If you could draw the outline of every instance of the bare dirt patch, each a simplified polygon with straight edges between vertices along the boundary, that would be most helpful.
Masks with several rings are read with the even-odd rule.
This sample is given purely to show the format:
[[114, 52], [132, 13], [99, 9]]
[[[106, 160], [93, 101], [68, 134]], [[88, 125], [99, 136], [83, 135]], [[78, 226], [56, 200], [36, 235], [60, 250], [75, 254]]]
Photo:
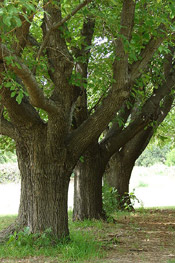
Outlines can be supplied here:
[[149, 262], [175, 263], [175, 210], [149, 210], [145, 213], [134, 213], [129, 216], [125, 216], [117, 220], [116, 224], [120, 224], [120, 226], [113, 234], [113, 242], [108, 253], [108, 257], [104, 260], [98, 261], [101, 263], [121, 262], [125, 263], [130, 262], [144, 262], [151, 263]]

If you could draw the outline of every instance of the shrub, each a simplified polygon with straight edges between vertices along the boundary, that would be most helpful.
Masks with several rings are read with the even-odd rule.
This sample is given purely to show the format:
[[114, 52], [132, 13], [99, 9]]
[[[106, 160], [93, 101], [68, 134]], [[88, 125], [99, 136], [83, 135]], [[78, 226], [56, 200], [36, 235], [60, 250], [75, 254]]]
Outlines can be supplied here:
[[0, 183], [16, 182], [14, 183], [16, 183], [20, 181], [20, 174], [18, 168], [17, 163], [10, 163], [6, 164], [0, 164]]
[[[121, 198], [119, 198], [119, 195], [116, 188], [112, 187], [111, 187], [106, 183], [104, 183], [103, 188], [103, 196], [102, 194], [103, 200], [103, 208], [108, 218], [111, 219], [113, 214], [117, 211], [124, 210], [128, 211], [132, 211], [133, 209], [133, 207], [136, 201], [139, 202], [140, 202], [137, 198], [134, 192], [134, 191], [130, 193], [125, 193], [125, 195]], [[130, 202], [128, 203], [127, 201], [129, 198]]]
[[166, 162], [164, 163], [168, 166], [175, 166], [175, 149], [171, 150], [171, 151], [167, 153], [166, 158]]
[[106, 183], [104, 183], [103, 188], [102, 199], [103, 197], [103, 208], [105, 212], [107, 217], [110, 217], [118, 208], [118, 196], [117, 189], [113, 188], [115, 187], [111, 187]]
[[170, 146], [169, 145], [165, 145], [165, 146], [161, 148], [157, 145], [154, 144], [147, 148], [146, 148], [137, 160], [136, 163], [137, 166], [143, 166], [148, 167], [153, 165], [157, 163], [161, 163], [165, 164], [166, 160], [166, 155], [170, 148]]

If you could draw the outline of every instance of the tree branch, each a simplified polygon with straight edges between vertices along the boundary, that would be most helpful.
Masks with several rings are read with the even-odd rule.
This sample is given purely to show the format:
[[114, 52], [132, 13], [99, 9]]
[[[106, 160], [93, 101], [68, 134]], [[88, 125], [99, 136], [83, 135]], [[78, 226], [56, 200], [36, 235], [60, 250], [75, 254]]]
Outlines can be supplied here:
[[88, 4], [94, 0], [85, 0], [85, 1], [77, 6], [73, 11], [60, 21], [52, 25], [52, 26], [49, 30], [45, 36], [45, 37], [41, 45], [37, 55], [36, 60], [38, 61], [43, 51], [43, 50], [46, 46], [50, 36], [52, 32], [53, 31], [57, 29], [61, 26], [73, 16], [80, 10]]
[[21, 22], [22, 20], [22, 24], [21, 26], [16, 28], [15, 33], [16, 37], [18, 41], [14, 43], [14, 47], [15, 53], [19, 56], [22, 51], [26, 45], [27, 43], [27, 38], [29, 34], [29, 29], [31, 24], [29, 23], [32, 21], [34, 15], [29, 17], [30, 21], [30, 22], [26, 21], [24, 17], [22, 16], [20, 16]]
[[[75, 130], [68, 139], [67, 142], [69, 146], [70, 151], [75, 153], [74, 159], [78, 158], [79, 154], [84, 151], [87, 147], [90, 141], [97, 139], [101, 133], [106, 128], [108, 124], [113, 118], [122, 105], [125, 99], [129, 96], [128, 85], [128, 54], [124, 50], [124, 45], [122, 36], [129, 40], [131, 36], [132, 29], [135, 10], [135, 1], [129, 0], [125, 0], [123, 4], [121, 19], [121, 28], [116, 48], [116, 56], [121, 59], [119, 62], [116, 58], [114, 65], [114, 72], [113, 74], [116, 81], [113, 86], [107, 97], [103, 101], [102, 105], [98, 108], [94, 114], [92, 115]], [[88, 130], [88, 135], [86, 134]], [[79, 144], [76, 142], [79, 141]]]
[[[167, 79], [153, 94], [145, 103], [142, 108], [142, 111], [135, 117], [134, 121], [130, 123], [127, 127], [120, 132], [120, 134], [117, 133], [110, 137], [105, 138], [100, 144], [103, 150], [105, 151], [106, 158], [110, 158], [115, 152], [115, 151], [121, 147], [149, 124], [153, 121], [157, 121], [162, 122], [165, 117], [169, 111], [171, 107], [173, 100], [173, 96], [167, 94], [171, 94], [171, 90], [175, 87], [175, 71], [173, 76], [171, 73], [167, 78]], [[160, 105], [160, 101], [165, 97], [165, 101], [162, 108]], [[106, 156], [109, 155], [109, 157]]]
[[127, 100], [125, 104], [122, 108], [117, 116], [118, 119], [122, 119], [123, 123], [123, 125], [119, 125], [119, 124], [116, 120], [114, 121], [112, 126], [107, 133], [105, 137], [105, 141], [106, 140], [112, 136], [115, 135], [115, 136], [121, 132], [128, 119], [128, 118], [130, 115], [132, 111], [132, 108], [128, 108], [127, 106], [127, 102], [132, 103], [130, 104], [134, 104], [135, 100], [135, 98], [131, 95], [129, 99]]
[[141, 51], [140, 56], [139, 54], [140, 59], [132, 64], [130, 68], [130, 78], [133, 83], [142, 73], [146, 67], [150, 60], [153, 56], [155, 52], [164, 40], [166, 39], [167, 35], [165, 30], [166, 30], [164, 25], [160, 25], [157, 30], [159, 37], [155, 38], [156, 37], [151, 37], [150, 41], [148, 43], [145, 48]]
[[115, 86], [120, 86], [127, 83], [129, 79], [128, 72], [128, 52], [125, 52], [124, 43], [125, 39], [126, 40], [130, 41], [132, 33], [133, 25], [134, 25], [135, 5], [135, 1], [131, 0], [124, 0], [123, 2], [123, 6], [121, 16], [121, 28], [119, 34], [119, 36], [116, 41], [116, 54], [113, 66], [113, 78], [115, 81]]
[[50, 100], [44, 97], [44, 92], [40, 89], [34, 76], [28, 67], [22, 63], [20, 59], [15, 55], [11, 52], [8, 49], [4, 44], [0, 43], [0, 59], [4, 61], [6, 64], [5, 57], [12, 57], [13, 61], [14, 62], [7, 66], [16, 73], [20, 78], [23, 82], [27, 90], [29, 95], [30, 101], [33, 106], [41, 108], [48, 112], [56, 111], [56, 107], [54, 103]]
[[[80, 61], [76, 64], [75, 68], [76, 72], [80, 74], [82, 78], [81, 89], [81, 94], [78, 98], [76, 102], [74, 113], [75, 126], [76, 128], [81, 125], [83, 121], [87, 119], [89, 115], [87, 107], [87, 92], [83, 85], [85, 83], [87, 83], [88, 67], [90, 51], [92, 51], [90, 49], [86, 50], [87, 46], [91, 46], [92, 42], [93, 34], [94, 34], [95, 22], [94, 18], [88, 17], [89, 18], [85, 18], [85, 19], [81, 33], [81, 36], [84, 37], [84, 42], [81, 46], [81, 48], [77, 48], [76, 51], [76, 55], [75, 53], [76, 58], [80, 58]], [[82, 61], [81, 57], [82, 59], [83, 57], [83, 63]]]
[[16, 135], [15, 137], [15, 130], [11, 122], [8, 121], [4, 119], [3, 114], [3, 108], [4, 108], [1, 104], [0, 106], [0, 133], [1, 135], [5, 135], [13, 139], [15, 139]]

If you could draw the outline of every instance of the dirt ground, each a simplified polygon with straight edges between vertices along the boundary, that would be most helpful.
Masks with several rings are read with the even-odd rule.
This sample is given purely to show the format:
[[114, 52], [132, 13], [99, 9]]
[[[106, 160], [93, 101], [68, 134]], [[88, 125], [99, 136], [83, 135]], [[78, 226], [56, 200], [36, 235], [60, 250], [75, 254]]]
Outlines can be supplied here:
[[[86, 261], [92, 263], [111, 263], [118, 262], [127, 263], [132, 262], [134, 263], [139, 262], [152, 263], [150, 262], [158, 263], [156, 262], [165, 263], [175, 263], [175, 210], [144, 210], [147, 212], [138, 212], [121, 216], [117, 218], [115, 224], [107, 224], [104, 230], [102, 229], [98, 231], [105, 232], [101, 240], [98, 235], [99, 240], [103, 242], [103, 250], [107, 252], [107, 257], [99, 260]], [[33, 257], [35, 258], [27, 258], [19, 260], [1, 259], [0, 258], [0, 262], [9, 263], [21, 263], [51, 263], [62, 262], [62, 260], [39, 257], [40, 258]]]
[[133, 262], [158, 263], [156, 262], [165, 263], [175, 263], [175, 210], [148, 210], [147, 214], [141, 213], [134, 213], [130, 216], [124, 217], [117, 220], [116, 224], [120, 224], [120, 228], [118, 228], [116, 232], [115, 229], [112, 237], [111, 235], [111, 242], [113, 239], [113, 244], [112, 244], [108, 254], [108, 257], [104, 260], [97, 261], [97, 262], [104, 263], [122, 262], [125, 263]]

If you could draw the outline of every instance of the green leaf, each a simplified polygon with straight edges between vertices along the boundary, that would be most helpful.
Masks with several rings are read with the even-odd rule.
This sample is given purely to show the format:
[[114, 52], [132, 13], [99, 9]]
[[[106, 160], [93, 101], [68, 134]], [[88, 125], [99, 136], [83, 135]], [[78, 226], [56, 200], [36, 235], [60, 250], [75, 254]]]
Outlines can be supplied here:
[[21, 92], [20, 90], [16, 98], [16, 100], [18, 103], [19, 104], [22, 102], [23, 94], [22, 90]]
[[20, 18], [15, 16], [14, 18], [16, 23], [17, 27], [20, 27], [22, 24], [21, 20], [20, 19]]
[[8, 82], [3, 85], [6, 87], [11, 87], [12, 85], [12, 83], [10, 82]]
[[16, 91], [14, 91], [11, 93], [11, 97], [14, 97], [16, 95]]
[[3, 17], [3, 23], [8, 26], [11, 26], [11, 16], [6, 16], [8, 15], [4, 16]]

